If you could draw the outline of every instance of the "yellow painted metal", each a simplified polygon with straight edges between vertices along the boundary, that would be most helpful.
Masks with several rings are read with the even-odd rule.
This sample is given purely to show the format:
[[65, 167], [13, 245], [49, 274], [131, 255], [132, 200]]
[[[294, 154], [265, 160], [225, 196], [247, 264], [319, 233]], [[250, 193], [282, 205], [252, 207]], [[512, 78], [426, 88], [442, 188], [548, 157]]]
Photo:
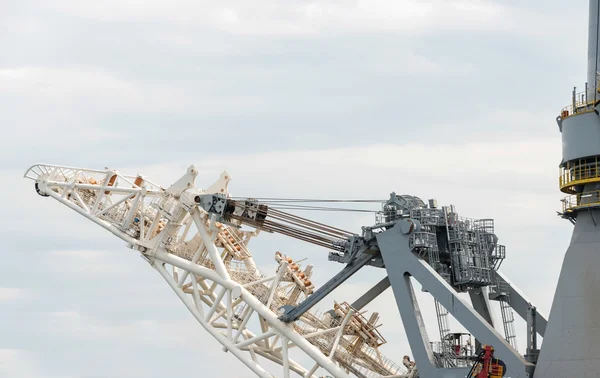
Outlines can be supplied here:
[[575, 101], [571, 104], [563, 108], [560, 115], [563, 120], [572, 116], [585, 113], [593, 112], [594, 101], [587, 101], [586, 98], [585, 92], [580, 92], [575, 95]]
[[[504, 367], [501, 365], [497, 363], [492, 363], [490, 367], [489, 376], [489, 378], [502, 378], [504, 373]], [[483, 364], [480, 363], [480, 364], [476, 366], [472, 373], [473, 374], [469, 377], [476, 377], [480, 374], [483, 369]]]
[[568, 162], [562, 167], [560, 167], [559, 178], [559, 186], [561, 191], [568, 194], [576, 194], [575, 186], [591, 183], [600, 183], [600, 165], [597, 157], [593, 158], [583, 159]]
[[580, 193], [575, 195], [570, 195], [562, 199], [562, 205], [563, 213], [569, 213], [574, 211], [591, 207], [600, 207], [600, 191], [593, 191], [589, 192]]

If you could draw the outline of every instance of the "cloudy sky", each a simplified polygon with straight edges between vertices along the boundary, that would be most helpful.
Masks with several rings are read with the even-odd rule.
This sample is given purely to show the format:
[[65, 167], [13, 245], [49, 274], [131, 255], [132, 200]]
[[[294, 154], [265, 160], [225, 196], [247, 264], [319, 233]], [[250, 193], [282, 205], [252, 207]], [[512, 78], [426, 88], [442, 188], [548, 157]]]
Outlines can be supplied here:
[[[556, 216], [561, 196], [557, 188], [557, 166], [560, 161], [560, 136], [554, 118], [569, 101], [573, 86], [584, 87], [587, 44], [587, 1], [529, 0], [471, 0], [191, 1], [148, 1], [0, 0], [0, 123], [3, 133], [0, 150], [3, 262], [0, 266], [0, 376], [10, 378], [112, 378], [181, 376], [200, 371], [207, 377], [252, 377], [248, 370], [205, 334], [159, 276], [119, 240], [55, 202], [35, 195], [32, 183], [21, 178], [27, 167], [40, 162], [93, 168], [116, 167], [123, 172], [142, 173], [167, 186], [179, 177], [192, 162], [200, 168], [197, 186], [209, 186], [224, 168], [232, 174], [231, 192], [237, 196], [385, 199], [391, 191], [438, 199], [441, 205], [454, 204], [461, 216], [495, 218], [497, 234], [508, 249], [503, 269], [547, 314], [572, 226]], [[317, 286], [342, 267], [327, 261], [326, 250], [269, 234], [251, 245], [256, 260], [268, 271], [276, 249], [307, 259], [317, 268]], [[397, 361], [410, 352], [389, 291], [369, 306], [383, 315], [382, 332], [389, 342], [382, 351]], [[341, 288], [335, 299], [351, 301], [383, 275], [383, 270], [365, 269]], [[343, 216], [316, 213], [310, 217], [354, 231], [374, 221], [369, 215]], [[431, 299], [423, 295], [428, 319], [433, 320]], [[520, 346], [524, 353], [524, 334], [519, 334]]]

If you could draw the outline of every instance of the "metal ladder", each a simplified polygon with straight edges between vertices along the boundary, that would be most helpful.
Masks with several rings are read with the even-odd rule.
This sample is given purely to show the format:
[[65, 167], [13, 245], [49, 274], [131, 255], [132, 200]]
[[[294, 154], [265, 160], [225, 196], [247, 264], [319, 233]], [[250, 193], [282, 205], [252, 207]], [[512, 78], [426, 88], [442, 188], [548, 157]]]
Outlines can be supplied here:
[[516, 334], [514, 323], [514, 315], [511, 307], [509, 301], [509, 296], [505, 295], [500, 300], [500, 305], [501, 313], [505, 335], [506, 341], [517, 351]]
[[440, 335], [440, 340], [442, 349], [443, 357], [442, 361], [443, 367], [456, 367], [454, 360], [450, 357], [452, 352], [445, 341], [445, 337], [450, 333], [450, 329], [448, 315], [449, 313], [447, 309], [441, 305], [438, 301], [434, 299]]

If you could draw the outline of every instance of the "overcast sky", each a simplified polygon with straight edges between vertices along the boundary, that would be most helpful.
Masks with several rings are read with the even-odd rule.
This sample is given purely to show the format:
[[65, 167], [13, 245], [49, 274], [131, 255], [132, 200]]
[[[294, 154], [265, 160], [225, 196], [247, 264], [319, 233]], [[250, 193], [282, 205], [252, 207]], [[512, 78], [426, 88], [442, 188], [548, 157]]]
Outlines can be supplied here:
[[[131, 174], [142, 173], [167, 187], [193, 162], [201, 169], [196, 185], [206, 188], [226, 168], [233, 177], [229, 190], [237, 196], [386, 199], [391, 191], [438, 199], [441, 205], [454, 204], [461, 215], [476, 218], [494, 217], [500, 242], [507, 245], [507, 259], [501, 269], [533, 299], [540, 310], [547, 313], [573, 226], [556, 216], [561, 196], [557, 188], [561, 138], [554, 118], [569, 103], [572, 86], [584, 87], [587, 46], [587, 1], [395, 0], [268, 1], [151, 1], [0, 0], [0, 123], [3, 133], [0, 151], [3, 261], [0, 265], [0, 376], [10, 378], [104, 378], [190, 376], [190, 370], [205, 377], [252, 377], [246, 368], [205, 333], [154, 270], [113, 236], [53, 200], [36, 196], [32, 183], [20, 177], [35, 162], [95, 168], [112, 167]], [[269, 234], [251, 244], [256, 261], [268, 271], [274, 267], [273, 254], [277, 249], [310, 261], [316, 268], [315, 284], [320, 285], [343, 266], [327, 261], [326, 250]], [[384, 353], [398, 362], [410, 351], [389, 291], [368, 307], [383, 314]], [[382, 277], [383, 271], [368, 267], [336, 292], [336, 299], [351, 301]], [[357, 232], [374, 221], [369, 215], [309, 214], [313, 218]], [[434, 321], [432, 300], [422, 294], [427, 319]], [[436, 338], [436, 325], [430, 321], [431, 337]], [[524, 354], [524, 333], [517, 335]]]

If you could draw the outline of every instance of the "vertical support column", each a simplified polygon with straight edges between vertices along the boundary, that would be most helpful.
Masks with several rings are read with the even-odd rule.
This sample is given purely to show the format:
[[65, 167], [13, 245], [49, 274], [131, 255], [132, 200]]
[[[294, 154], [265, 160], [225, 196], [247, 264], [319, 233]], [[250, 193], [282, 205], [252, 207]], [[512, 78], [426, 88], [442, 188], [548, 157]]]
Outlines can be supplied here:
[[589, 18], [588, 41], [587, 82], [588, 80], [588, 99], [596, 101], [599, 98], [597, 88], [597, 72], [600, 70], [599, 57], [600, 28], [599, 27], [600, 9], [598, 0], [590, 0], [589, 5]]
[[[484, 286], [478, 293], [473, 290], [469, 290], [469, 295], [474, 309], [494, 328], [494, 323], [492, 313], [490, 308], [490, 304], [488, 296], [488, 289]], [[475, 350], [479, 350], [481, 343], [476, 338], [475, 343]]]
[[411, 275], [464, 326], [478, 339], [483, 343], [494, 346], [499, 358], [504, 360], [511, 372], [513, 378], [529, 378], [534, 366], [523, 358], [518, 352], [514, 350], [494, 328], [459, 296], [453, 288], [435, 272], [433, 268], [412, 253], [408, 244], [409, 234], [403, 232], [399, 223], [391, 229], [377, 235], [377, 241], [380, 249], [407, 335], [411, 345], [419, 371], [423, 376], [430, 377], [440, 376], [449, 377], [464, 377], [468, 370], [454, 369], [439, 370], [434, 367], [431, 348], [424, 344], [426, 333], [409, 280]]
[[417, 364], [420, 373], [425, 377], [436, 377], [433, 352], [417, 299], [408, 273], [390, 277], [393, 291], [396, 301], [413, 355], [413, 358]]
[[527, 348], [525, 358], [529, 361], [533, 363], [537, 363], [537, 358], [539, 351], [537, 348], [537, 332], [536, 328], [537, 312], [535, 306], [530, 306], [527, 313]]
[[600, 323], [598, 315], [600, 311], [600, 303], [598, 296], [600, 289], [600, 279], [598, 272], [600, 261], [600, 209], [578, 212], [571, 241], [563, 262], [539, 356], [536, 368], [536, 376], [547, 378], [562, 378], [566, 376], [596, 376], [600, 371]]

